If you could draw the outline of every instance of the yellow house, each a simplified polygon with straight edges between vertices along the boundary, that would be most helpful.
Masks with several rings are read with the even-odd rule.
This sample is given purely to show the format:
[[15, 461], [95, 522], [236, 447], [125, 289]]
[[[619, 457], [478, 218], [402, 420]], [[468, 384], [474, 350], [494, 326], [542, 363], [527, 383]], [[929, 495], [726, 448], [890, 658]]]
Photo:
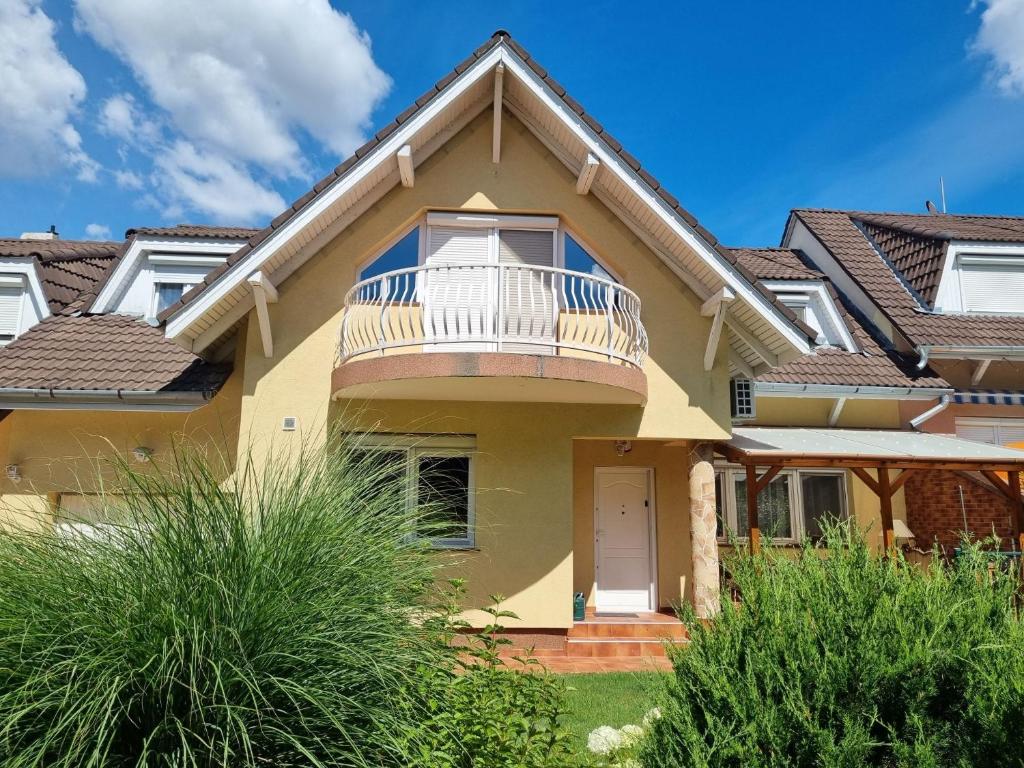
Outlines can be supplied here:
[[[828, 278], [788, 249], [731, 249], [723, 246], [506, 33], [500, 31], [264, 230], [187, 226], [130, 230], [124, 243], [92, 245], [52, 240], [4, 241], [5, 254], [28, 265], [22, 284], [40, 303], [37, 321], [0, 352], [0, 447], [7, 470], [0, 484], [7, 513], [26, 525], [51, 525], [63, 512], [88, 513], [90, 470], [112, 454], [159, 463], [179, 434], [206, 445], [228, 471], [240, 455], [314, 443], [335, 425], [354, 431], [404, 461], [412, 494], [437, 493], [449, 511], [445, 535], [434, 542], [471, 586], [472, 609], [501, 592], [523, 633], [563, 638], [573, 627], [573, 596], [579, 592], [597, 613], [647, 615], [689, 600], [706, 616], [717, 608], [720, 545], [731, 531], [784, 543], [815, 533], [824, 517], [853, 515], [892, 545], [906, 527], [902, 473], [926, 467], [1018, 471], [1024, 453], [905, 431], [901, 407], [940, 399], [950, 386], [929, 370], [904, 372], [836, 293]], [[751, 481], [764, 490], [745, 501]]]

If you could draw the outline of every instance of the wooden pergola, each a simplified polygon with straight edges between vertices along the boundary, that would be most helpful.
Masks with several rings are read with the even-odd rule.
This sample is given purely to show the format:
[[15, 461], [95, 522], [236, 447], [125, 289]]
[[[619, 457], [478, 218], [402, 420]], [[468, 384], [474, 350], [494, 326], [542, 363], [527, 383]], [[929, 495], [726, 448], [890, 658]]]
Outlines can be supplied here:
[[1012, 530], [1019, 547], [1024, 551], [1024, 497], [1021, 492], [1021, 474], [1024, 470], [1024, 452], [943, 435], [895, 431], [809, 428], [736, 428], [732, 439], [715, 443], [715, 451], [729, 461], [744, 467], [746, 475], [747, 518], [752, 552], [761, 548], [757, 497], [782, 470], [789, 468], [833, 468], [850, 470], [879, 498], [884, 548], [889, 551], [895, 544], [892, 498], [913, 472], [923, 470], [978, 471], [1012, 503]]

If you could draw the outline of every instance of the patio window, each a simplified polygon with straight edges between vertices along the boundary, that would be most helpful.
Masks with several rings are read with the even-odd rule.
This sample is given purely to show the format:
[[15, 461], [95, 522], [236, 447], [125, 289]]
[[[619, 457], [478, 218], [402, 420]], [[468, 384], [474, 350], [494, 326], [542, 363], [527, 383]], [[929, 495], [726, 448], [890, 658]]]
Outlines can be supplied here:
[[[810, 470], [783, 470], [758, 494], [758, 520], [762, 535], [780, 543], [794, 543], [805, 537], [818, 540], [822, 534], [822, 526], [825, 521], [845, 519], [848, 515], [847, 489], [845, 472]], [[723, 467], [716, 470], [716, 502], [719, 515], [719, 538], [725, 540], [732, 536], [744, 540], [749, 534], [747, 515], [747, 486], [745, 472], [742, 468]]]
[[358, 438], [357, 459], [375, 461], [392, 468], [395, 476], [405, 484], [406, 511], [417, 516], [418, 535], [428, 539], [436, 548], [468, 548], [474, 546], [474, 442], [472, 438], [456, 437], [427, 438], [401, 435], [363, 435]]

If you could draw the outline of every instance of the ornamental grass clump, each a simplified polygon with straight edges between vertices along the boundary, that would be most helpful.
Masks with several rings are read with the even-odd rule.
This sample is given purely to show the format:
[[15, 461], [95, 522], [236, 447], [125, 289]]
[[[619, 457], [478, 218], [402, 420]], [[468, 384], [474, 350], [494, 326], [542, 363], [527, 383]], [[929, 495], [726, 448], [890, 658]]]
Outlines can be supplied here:
[[0, 532], [0, 763], [7, 768], [74, 768], [135, 766], [218, 767], [407, 765], [405, 735], [416, 729], [415, 708], [397, 704], [418, 689], [414, 671], [452, 663], [430, 631], [436, 562], [411, 535], [415, 524], [406, 513], [406, 490], [391, 467], [358, 448], [340, 446], [285, 462], [271, 460], [264, 471], [249, 463], [225, 480], [197, 456], [179, 455], [172, 471], [146, 475], [121, 466], [106, 517], [117, 521], [85, 536], [56, 532]]
[[722, 615], [707, 624], [686, 615], [691, 644], [672, 652], [674, 671], [662, 713], [643, 745], [641, 760], [644, 766], [726, 767], [791, 766], [1021, 766], [1023, 753], [1019, 741], [1024, 725], [1024, 633], [1019, 613], [1020, 573], [1015, 564], [997, 563], [977, 545], [965, 547], [963, 556], [948, 567], [935, 556], [927, 569], [905, 562], [901, 556], [879, 558], [854, 526], [831, 526], [823, 543], [827, 551], [806, 543], [796, 555], [767, 547], [759, 554], [740, 553], [726, 560], [740, 597], [736, 605], [724, 597]]

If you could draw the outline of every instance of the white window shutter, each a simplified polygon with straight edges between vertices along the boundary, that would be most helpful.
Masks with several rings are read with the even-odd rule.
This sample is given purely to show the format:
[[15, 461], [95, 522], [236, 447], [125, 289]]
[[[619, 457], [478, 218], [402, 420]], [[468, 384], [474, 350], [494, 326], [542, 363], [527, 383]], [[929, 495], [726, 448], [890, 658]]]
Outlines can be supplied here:
[[961, 263], [960, 269], [964, 306], [964, 310], [969, 312], [1014, 313], [1024, 312], [1024, 263], [1019, 260], [1009, 261], [1005, 264], [981, 263]]
[[957, 419], [956, 426], [956, 436], [962, 438], [978, 442], [993, 444], [997, 444], [997, 436], [994, 424], [987, 424], [966, 423]]
[[11, 339], [6, 337], [15, 337], [20, 329], [22, 304], [24, 290], [19, 287], [0, 287], [0, 343], [5, 343]]
[[505, 351], [539, 354], [553, 354], [553, 346], [536, 342], [554, 342], [556, 318], [556, 277], [555, 272], [532, 270], [528, 267], [553, 267], [555, 255], [554, 231], [504, 229], [499, 232], [498, 263], [509, 268], [503, 269], [502, 311], [500, 320], [504, 338], [503, 347]]
[[425, 285], [421, 287], [426, 339], [438, 342], [429, 346], [432, 351], [481, 351], [488, 348], [486, 339], [494, 337], [492, 271], [486, 267], [490, 262], [490, 231], [486, 229], [459, 227], [429, 226], [426, 265], [439, 268], [425, 272]]

